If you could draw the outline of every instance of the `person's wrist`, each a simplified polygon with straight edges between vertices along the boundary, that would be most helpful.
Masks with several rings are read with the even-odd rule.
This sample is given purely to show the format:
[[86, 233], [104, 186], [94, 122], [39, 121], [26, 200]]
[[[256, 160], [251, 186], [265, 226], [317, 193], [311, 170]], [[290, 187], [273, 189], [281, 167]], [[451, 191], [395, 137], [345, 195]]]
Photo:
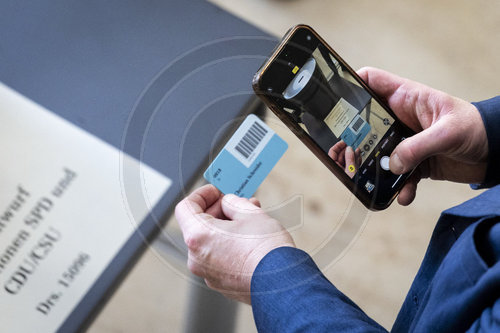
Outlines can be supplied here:
[[469, 137], [470, 143], [472, 145], [471, 149], [474, 153], [470, 160], [477, 164], [477, 171], [476, 180], [471, 184], [472, 188], [481, 188], [486, 181], [488, 168], [489, 148], [488, 137], [483, 117], [480, 111], [474, 103], [467, 102], [472, 111], [471, 112], [471, 118], [469, 122], [472, 127]]
[[293, 241], [286, 241], [282, 242], [273, 244], [262, 244], [253, 250], [247, 258], [243, 266], [243, 273], [249, 277], [248, 285], [250, 289], [250, 286], [252, 277], [256, 268], [263, 258], [272, 251], [278, 248], [285, 247], [291, 247], [295, 248], [296, 246]]
[[477, 162], [488, 162], [489, 148], [488, 139], [485, 125], [482, 117], [480, 112], [474, 104], [470, 103], [469, 104], [472, 109], [472, 116], [471, 123], [474, 127], [474, 131], [472, 134], [471, 139], [474, 143], [475, 149], [477, 156]]

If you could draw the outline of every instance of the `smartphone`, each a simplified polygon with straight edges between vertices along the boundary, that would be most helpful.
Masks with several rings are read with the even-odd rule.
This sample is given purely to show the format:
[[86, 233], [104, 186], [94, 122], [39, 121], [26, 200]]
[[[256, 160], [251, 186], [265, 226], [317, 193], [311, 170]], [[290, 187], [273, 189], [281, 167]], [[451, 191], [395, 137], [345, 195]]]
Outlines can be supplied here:
[[355, 72], [312, 28], [306, 25], [297, 25], [290, 29], [269, 58], [254, 76], [253, 85], [254, 91], [266, 104], [366, 207], [372, 210], [381, 210], [387, 208], [398, 194], [410, 174], [396, 175], [390, 172], [389, 165], [390, 155], [399, 142], [415, 133], [398, 120], [394, 113], [383, 100], [376, 95]]

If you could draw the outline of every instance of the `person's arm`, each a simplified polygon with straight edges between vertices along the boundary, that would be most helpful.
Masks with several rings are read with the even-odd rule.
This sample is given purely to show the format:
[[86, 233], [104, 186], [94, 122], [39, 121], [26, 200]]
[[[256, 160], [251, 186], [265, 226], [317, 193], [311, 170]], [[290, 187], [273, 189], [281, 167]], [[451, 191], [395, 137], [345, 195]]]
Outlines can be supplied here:
[[224, 195], [211, 185], [206, 185], [196, 190], [176, 206], [176, 216], [183, 233], [184, 239], [188, 247], [188, 268], [195, 274], [204, 278], [209, 287], [218, 291], [228, 297], [252, 304], [259, 331], [280, 332], [314, 331], [380, 332], [384, 330], [349, 299], [339, 291], [325, 278], [309, 256], [305, 252], [295, 249], [293, 240], [288, 232], [276, 221], [259, 208], [259, 203], [254, 199], [249, 200], [231, 195]]
[[488, 161], [488, 165], [485, 178], [479, 187], [482, 188], [487, 187], [491, 187], [500, 183], [500, 96], [498, 96], [484, 101], [473, 103], [476, 107], [481, 115], [487, 134], [489, 150]]
[[355, 304], [332, 284], [324, 276], [308, 254], [301, 250], [289, 247], [280, 247], [267, 254], [260, 262], [254, 272], [251, 285], [251, 299], [255, 322], [259, 332], [386, 332], [383, 328], [370, 318]]

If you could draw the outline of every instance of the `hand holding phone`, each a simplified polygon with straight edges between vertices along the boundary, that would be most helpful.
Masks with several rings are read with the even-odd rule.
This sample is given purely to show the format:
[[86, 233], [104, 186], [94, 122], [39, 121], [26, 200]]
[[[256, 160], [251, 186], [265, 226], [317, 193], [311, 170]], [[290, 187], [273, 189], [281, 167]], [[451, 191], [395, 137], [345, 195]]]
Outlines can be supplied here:
[[304, 25], [297, 25], [288, 32], [272, 55], [255, 76], [253, 86], [255, 91], [273, 111], [349, 189], [370, 209], [379, 210], [388, 207], [410, 175], [411, 170], [403, 174], [393, 174], [389, 168], [391, 151], [404, 139], [415, 133], [399, 121], [392, 110], [383, 102], [312, 28]]
[[418, 182], [423, 178], [430, 178], [436, 180], [446, 180], [462, 183], [482, 183], [485, 179], [489, 150], [486, 132], [481, 116], [475, 106], [468, 102], [424, 85], [379, 69], [367, 67], [357, 71], [361, 78], [369, 85], [372, 90], [385, 100], [398, 117], [402, 121], [417, 133], [403, 141], [394, 149], [390, 159], [390, 168], [392, 172], [399, 174], [416, 169], [401, 190], [398, 196], [398, 202], [403, 205], [408, 205], [414, 200]]

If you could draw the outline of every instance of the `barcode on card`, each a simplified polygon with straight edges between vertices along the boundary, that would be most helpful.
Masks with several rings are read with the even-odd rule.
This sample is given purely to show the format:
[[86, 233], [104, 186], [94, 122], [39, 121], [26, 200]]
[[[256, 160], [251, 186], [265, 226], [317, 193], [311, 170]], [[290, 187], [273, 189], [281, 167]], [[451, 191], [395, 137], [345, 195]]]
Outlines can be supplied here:
[[247, 167], [249, 167], [260, 153], [270, 139], [275, 133], [268, 126], [255, 116], [249, 116], [238, 129], [225, 147], [231, 154]]
[[248, 159], [255, 149], [265, 136], [269, 132], [258, 123], [254, 122], [251, 126], [247, 132], [236, 146], [235, 148], [244, 158]]
[[363, 126], [366, 122], [363, 118], [358, 115], [356, 119], [352, 122], [351, 129], [354, 131], [352, 132], [358, 133], [359, 131]]

